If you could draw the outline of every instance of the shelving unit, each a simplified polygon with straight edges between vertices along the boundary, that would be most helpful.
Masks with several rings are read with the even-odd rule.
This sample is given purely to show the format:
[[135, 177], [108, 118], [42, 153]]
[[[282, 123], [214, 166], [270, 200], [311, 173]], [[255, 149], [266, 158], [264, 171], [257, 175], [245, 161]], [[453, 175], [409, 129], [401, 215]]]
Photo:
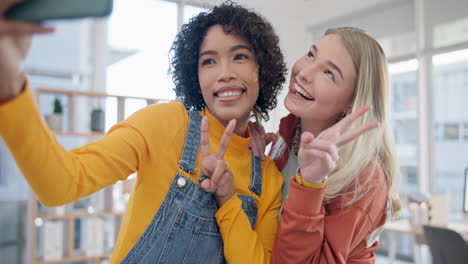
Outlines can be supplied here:
[[46, 94], [59, 95], [64, 95], [70, 98], [69, 112], [70, 128], [67, 132], [57, 132], [58, 135], [76, 136], [91, 137], [96, 137], [103, 136], [105, 133], [95, 133], [91, 132], [87, 133], [81, 133], [76, 131], [76, 115], [77, 101], [78, 97], [99, 98], [113, 98], [117, 99], [117, 122], [123, 121], [125, 117], [125, 101], [129, 99], [133, 99], [142, 100], [146, 101], [146, 105], [149, 105], [170, 101], [166, 99], [158, 99], [139, 97], [128, 96], [114, 95], [109, 94], [92, 92], [72, 91], [65, 90], [45, 89], [40, 88], [36, 90], [37, 97], [37, 101], [40, 102], [40, 97]]
[[[42, 215], [38, 213], [37, 206], [38, 202], [36, 197], [32, 197], [31, 200], [32, 210], [34, 217], [32, 217], [32, 238], [31, 253], [32, 257], [31, 262], [39, 264], [52, 263], [62, 263], [86, 261], [89, 263], [101, 263], [101, 261], [110, 257], [110, 251], [109, 253], [97, 256], [89, 256], [84, 253], [76, 253], [74, 240], [75, 238], [75, 220], [96, 217], [120, 217], [124, 214], [110, 211], [108, 212], [86, 213], [67, 213], [63, 215]], [[63, 235], [66, 235], [67, 245], [66, 249], [64, 251], [64, 255], [61, 259], [45, 260], [42, 258], [37, 256], [36, 247], [37, 249], [37, 229], [38, 221], [44, 222], [45, 221], [64, 221], [65, 226]]]
[[[32, 264], [59, 263], [66, 263], [83, 262], [96, 264], [100, 264], [110, 257], [111, 251], [96, 255], [86, 255], [85, 250], [76, 250], [76, 227], [75, 222], [94, 218], [107, 219], [113, 218], [115, 230], [114, 237], [117, 238], [117, 232], [123, 212], [115, 212], [113, 193], [115, 186], [105, 187], [100, 197], [105, 200], [101, 203], [105, 206], [100, 210], [88, 212], [85, 208], [78, 211], [73, 210], [64, 210], [59, 214], [53, 214], [54, 208], [47, 209], [45, 214], [42, 209], [42, 206], [36, 197], [32, 195], [29, 202], [30, 206], [30, 219], [29, 223], [31, 227], [30, 252], [31, 256], [30, 260]], [[102, 93], [46, 89], [36, 89], [36, 98], [40, 108], [45, 106], [41, 106], [41, 97], [47, 95], [52, 95], [66, 97], [68, 102], [67, 109], [68, 115], [62, 118], [68, 118], [68, 125], [66, 130], [53, 132], [58, 136], [64, 137], [85, 138], [94, 140], [100, 137], [104, 136], [105, 132], [77, 131], [77, 110], [81, 105], [78, 101], [78, 97], [85, 97], [91, 100], [92, 99], [104, 100], [110, 98], [115, 98], [117, 102], [117, 122], [123, 121], [125, 117], [125, 102], [129, 99], [145, 100], [146, 105], [156, 104], [170, 100], [127, 96], [114, 95]], [[38, 251], [43, 246], [38, 231], [47, 221], [51, 222], [58, 221], [62, 223], [63, 251], [62, 257], [49, 260], [45, 260]], [[128, 192], [129, 183], [126, 183], [126, 188]], [[76, 202], [66, 206], [72, 207]]]

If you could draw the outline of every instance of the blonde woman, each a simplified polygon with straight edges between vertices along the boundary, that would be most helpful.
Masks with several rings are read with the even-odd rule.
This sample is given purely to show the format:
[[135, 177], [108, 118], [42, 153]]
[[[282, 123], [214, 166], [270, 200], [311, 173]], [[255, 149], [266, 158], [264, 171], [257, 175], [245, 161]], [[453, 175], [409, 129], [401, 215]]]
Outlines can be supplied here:
[[[285, 198], [276, 240], [273, 250], [273, 263], [375, 263], [375, 257], [373, 252], [378, 246], [377, 238], [387, 217], [387, 213], [394, 215], [400, 210], [400, 204], [395, 183], [399, 170], [390, 129], [387, 124], [388, 75], [386, 58], [382, 49], [375, 40], [363, 31], [353, 28], [337, 28], [328, 30], [320, 41], [295, 63], [291, 75], [289, 91], [285, 99], [285, 106], [292, 113], [281, 120], [279, 131], [276, 135], [270, 154], [285, 177]], [[253, 143], [254, 152], [260, 153], [258, 146], [264, 144], [260, 139]], [[258, 134], [258, 129], [252, 132]]]

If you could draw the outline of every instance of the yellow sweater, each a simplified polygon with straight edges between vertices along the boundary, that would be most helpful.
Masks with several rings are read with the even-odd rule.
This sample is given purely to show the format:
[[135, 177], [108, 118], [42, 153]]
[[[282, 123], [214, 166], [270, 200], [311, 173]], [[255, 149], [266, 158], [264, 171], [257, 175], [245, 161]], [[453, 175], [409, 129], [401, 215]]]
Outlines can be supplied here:
[[[120, 230], [110, 263], [120, 263], [129, 252], [151, 221], [163, 200], [174, 176], [180, 170], [176, 162], [180, 159], [188, 124], [188, 114], [182, 104], [173, 102], [147, 107], [139, 111], [123, 122], [115, 125], [104, 138], [77, 149], [66, 151], [56, 140], [41, 118], [30, 90], [27, 86], [25, 91], [15, 99], [0, 105], [0, 134], [4, 139], [26, 179], [42, 203], [47, 206], [53, 206], [69, 203], [94, 192], [119, 180], [124, 180], [136, 170], [138, 174]], [[256, 229], [252, 231], [248, 218], [242, 210], [240, 199], [236, 196], [227, 201], [218, 211], [215, 216], [223, 238], [226, 258], [229, 263], [270, 263], [270, 255], [277, 228], [277, 219], [281, 196], [282, 176], [272, 161], [267, 159], [262, 164], [262, 192], [258, 200], [258, 212]], [[248, 188], [250, 181], [250, 167], [251, 159], [247, 144], [250, 139], [240, 137], [234, 134], [225, 157], [233, 174], [236, 191], [240, 194], [253, 195]], [[225, 128], [208, 112], [202, 110], [201, 114], [208, 115], [210, 148], [214, 153]], [[196, 173], [188, 176], [196, 183], [200, 172], [198, 168]], [[199, 169], [201, 152], [196, 163]]]

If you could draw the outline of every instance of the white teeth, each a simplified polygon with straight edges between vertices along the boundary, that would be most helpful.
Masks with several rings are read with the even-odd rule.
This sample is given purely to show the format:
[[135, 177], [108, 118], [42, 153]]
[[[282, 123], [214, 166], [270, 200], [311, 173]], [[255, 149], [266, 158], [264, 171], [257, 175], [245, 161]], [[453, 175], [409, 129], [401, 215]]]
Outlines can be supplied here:
[[300, 85], [294, 84], [294, 88], [295, 88], [298, 94], [305, 98], [309, 100], [314, 100], [314, 98], [308, 93], [299, 86]]
[[237, 96], [241, 95], [243, 93], [240, 91], [225, 91], [227, 92], [222, 92], [217, 94], [218, 97], [222, 97]]

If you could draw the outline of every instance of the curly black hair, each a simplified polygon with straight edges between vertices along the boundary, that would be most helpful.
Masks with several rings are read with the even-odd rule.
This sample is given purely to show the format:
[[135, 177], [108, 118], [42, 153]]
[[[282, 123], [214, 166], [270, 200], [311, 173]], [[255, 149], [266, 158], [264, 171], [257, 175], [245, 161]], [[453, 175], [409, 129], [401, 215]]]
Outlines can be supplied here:
[[285, 80], [286, 68], [283, 55], [279, 47], [279, 39], [270, 23], [256, 13], [241, 6], [231, 1], [227, 1], [218, 6], [214, 7], [211, 12], [203, 12], [192, 18], [188, 23], [183, 25], [181, 30], [176, 37], [171, 48], [171, 55], [169, 72], [175, 85], [174, 89], [179, 100], [183, 102], [187, 110], [202, 110], [205, 106], [205, 102], [201, 93], [198, 77], [198, 63], [200, 46], [209, 28], [214, 25], [222, 25], [226, 33], [233, 33], [249, 43], [255, 55], [259, 69], [259, 81], [260, 87], [259, 96], [254, 107], [256, 111], [265, 121], [269, 120], [268, 112], [277, 106], [277, 96], [280, 91]]

